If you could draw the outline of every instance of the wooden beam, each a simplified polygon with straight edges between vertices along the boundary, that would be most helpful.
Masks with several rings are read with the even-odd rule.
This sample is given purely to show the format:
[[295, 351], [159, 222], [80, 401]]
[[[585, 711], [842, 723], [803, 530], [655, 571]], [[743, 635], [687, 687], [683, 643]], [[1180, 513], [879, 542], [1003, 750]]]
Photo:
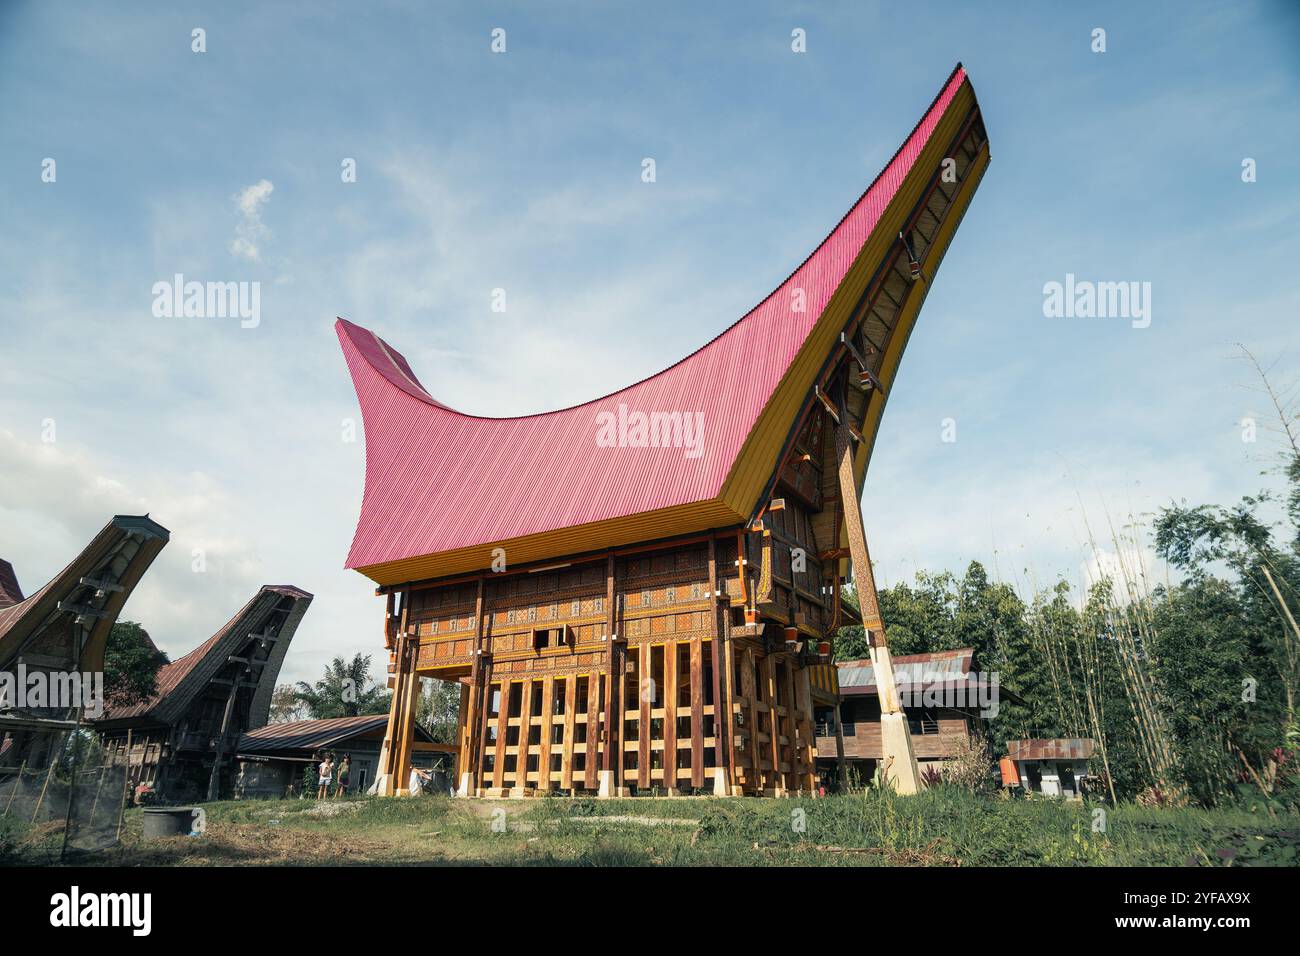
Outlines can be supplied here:
[[531, 753], [532, 701], [534, 680], [530, 677], [521, 682], [520, 733], [517, 741], [515, 787], [522, 792], [528, 788], [528, 759]]
[[866, 542], [854, 465], [853, 441], [848, 428], [847, 394], [841, 388], [840, 403], [843, 420], [834, 431], [843, 517], [851, 556], [851, 566], [877, 684], [881, 711], [882, 751], [887, 774], [893, 779], [900, 793], [914, 793], [919, 786], [919, 774], [907, 724], [900, 704], [874, 577]]
[[[691, 711], [691, 784], [694, 788], [704, 787], [704, 739], [703, 730], [704, 712], [704, 675], [702, 642], [698, 634], [690, 641], [690, 689]], [[710, 615], [716, 617], [716, 609]], [[715, 705], [715, 715], [718, 709]]]
[[492, 783], [492, 788], [500, 792], [504, 787], [504, 768], [506, 753], [506, 744], [510, 704], [513, 688], [513, 684], [503, 672], [499, 685], [499, 706], [497, 718], [497, 734]]
[[664, 684], [661, 706], [664, 712], [663, 750], [664, 784], [671, 792], [677, 789], [677, 740], [676, 721], [679, 686], [678, 661], [678, 643], [670, 641], [664, 644]]
[[597, 698], [603, 717], [600, 740], [592, 740], [589, 735], [587, 765], [592, 767], [599, 746], [602, 775], [616, 794], [622, 786], [623, 762], [621, 745], [622, 731], [622, 697], [623, 678], [621, 670], [624, 655], [616, 644], [618, 621], [617, 612], [616, 557], [612, 553], [607, 556], [605, 605], [606, 613], [606, 676], [603, 695]]
[[[598, 764], [601, 757], [600, 734], [600, 717], [602, 703], [605, 699], [604, 688], [607, 681], [604, 674], [594, 671], [588, 676], [587, 701], [587, 726], [584, 763], [584, 782], [587, 789], [596, 789], [598, 785]], [[613, 656], [616, 649], [610, 645], [609, 654]]]
[[577, 685], [580, 678], [577, 674], [570, 674], [565, 680], [565, 699], [563, 729], [563, 744], [561, 774], [561, 785], [564, 789], [572, 791], [574, 787], [572, 767], [576, 720]]
[[709, 620], [712, 662], [714, 714], [715, 766], [723, 774], [726, 781], [726, 795], [730, 796], [734, 782], [732, 769], [735, 763], [732, 753], [729, 672], [730, 668], [724, 662], [724, 654], [729, 656], [729, 651], [725, 646], [724, 636], [726, 623], [720, 619], [726, 611], [719, 597], [717, 587], [717, 538], [710, 538], [708, 549], [708, 586], [710, 590], [710, 603]]
[[538, 783], [541, 793], [547, 793], [551, 790], [550, 767], [550, 760], [553, 734], [555, 678], [548, 673], [542, 680], [542, 698], [538, 774]]
[[650, 643], [644, 643], [638, 646], [639, 656], [638, 685], [639, 717], [638, 746], [638, 788], [647, 789], [651, 786], [651, 721], [652, 697], [657, 697], [661, 691], [654, 685], [652, 673], [652, 652]]
[[780, 719], [778, 713], [779, 702], [776, 683], [774, 654], [768, 653], [763, 659], [761, 677], [765, 684], [768, 706], [769, 728], [769, 749], [772, 762], [772, 778], [767, 782], [771, 785], [764, 789], [770, 789], [778, 793], [784, 789], [780, 766]]

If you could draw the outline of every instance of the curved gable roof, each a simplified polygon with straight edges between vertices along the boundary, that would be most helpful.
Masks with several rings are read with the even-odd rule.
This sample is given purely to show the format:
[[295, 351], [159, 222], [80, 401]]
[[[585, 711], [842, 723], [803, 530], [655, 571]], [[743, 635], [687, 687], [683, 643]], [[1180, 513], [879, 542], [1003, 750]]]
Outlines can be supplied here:
[[143, 703], [108, 707], [97, 722], [151, 719], [166, 723], [178, 718], [193, 699], [224, 666], [229, 656], [246, 643], [251, 635], [264, 633], [268, 626], [277, 626], [274, 643], [258, 671], [251, 726], [259, 726], [266, 723], [273, 688], [289, 645], [303, 616], [313, 599], [313, 595], [293, 585], [263, 585], [253, 597], [222, 627], [202, 644], [183, 656], [162, 666], [158, 671], [154, 696]]
[[[790, 421], [770, 421], [778, 392], [808, 393], [812, 372], [792, 373], [802, 354], [825, 347], [826, 329], [838, 330], [863, 284], [865, 249], [901, 191], [937, 167], [941, 125], [948, 131], [975, 101], [964, 70], [959, 64], [917, 125], [882, 172], [816, 250], [758, 306], [690, 356], [639, 383], [575, 407], [514, 418], [487, 418], [463, 414], [435, 400], [419, 381], [402, 355], [372, 332], [340, 318], [335, 327], [360, 401], [366, 436], [366, 479], [361, 512], [346, 567], [359, 569], [382, 585], [488, 567], [494, 546], [504, 546], [511, 564], [739, 523], [747, 518], [762, 483], [753, 476], [771, 472]], [[602, 447], [597, 434], [611, 422], [634, 424], [637, 413], [671, 415], [702, 424], [697, 447]]]

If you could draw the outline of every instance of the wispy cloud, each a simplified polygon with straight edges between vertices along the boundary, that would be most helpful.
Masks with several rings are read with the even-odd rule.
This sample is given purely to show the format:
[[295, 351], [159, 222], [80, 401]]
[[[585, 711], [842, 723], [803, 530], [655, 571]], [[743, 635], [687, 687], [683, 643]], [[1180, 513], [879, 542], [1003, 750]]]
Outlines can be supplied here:
[[229, 247], [232, 254], [239, 258], [257, 261], [261, 260], [261, 245], [270, 235], [270, 231], [261, 220], [261, 210], [269, 200], [274, 189], [274, 184], [265, 178], [241, 190], [233, 199], [241, 217], [236, 226], [236, 236], [231, 241]]

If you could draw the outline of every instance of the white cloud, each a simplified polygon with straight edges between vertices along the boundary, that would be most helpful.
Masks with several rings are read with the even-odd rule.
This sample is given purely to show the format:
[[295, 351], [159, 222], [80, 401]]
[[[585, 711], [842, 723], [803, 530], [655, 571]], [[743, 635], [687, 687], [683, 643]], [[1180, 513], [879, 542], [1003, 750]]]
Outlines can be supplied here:
[[274, 189], [273, 183], [265, 178], [243, 189], [233, 199], [241, 215], [241, 220], [236, 226], [236, 236], [230, 243], [229, 249], [234, 256], [257, 262], [261, 257], [261, 244], [271, 233], [261, 219], [261, 209], [268, 201]]
[[[236, 510], [233, 498], [203, 473], [151, 477], [140, 487], [127, 486], [84, 452], [57, 444], [26, 444], [7, 431], [0, 431], [0, 473], [5, 475], [6, 499], [0, 506], [0, 524], [7, 532], [2, 556], [12, 561], [25, 593], [32, 593], [67, 564], [115, 514], [149, 514], [171, 531], [171, 539], [133, 593], [123, 611], [122, 618], [142, 621], [157, 643], [173, 657], [186, 653], [216, 630], [261, 584], [260, 558], [250, 542], [230, 531]], [[197, 574], [191, 568], [194, 548], [203, 549], [208, 570]]]

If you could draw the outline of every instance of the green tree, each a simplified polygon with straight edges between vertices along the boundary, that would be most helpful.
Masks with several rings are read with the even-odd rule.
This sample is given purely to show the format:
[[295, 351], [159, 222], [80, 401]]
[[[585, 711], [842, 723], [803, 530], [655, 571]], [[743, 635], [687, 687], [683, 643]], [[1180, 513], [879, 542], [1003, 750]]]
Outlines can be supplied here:
[[104, 665], [104, 692], [106, 700], [114, 706], [130, 706], [147, 702], [157, 694], [157, 677], [159, 669], [168, 662], [168, 656], [157, 648], [145, 629], [138, 622], [120, 621], [113, 625], [106, 643]]
[[370, 681], [371, 656], [356, 654], [350, 662], [336, 656], [326, 668], [323, 678], [314, 684], [299, 681], [295, 696], [305, 707], [310, 718], [315, 719], [381, 714], [388, 712], [390, 695], [386, 689]]
[[431, 736], [436, 743], [454, 743], [459, 716], [462, 685], [455, 681], [443, 681], [435, 679], [424, 682], [418, 704], [416, 720]]

